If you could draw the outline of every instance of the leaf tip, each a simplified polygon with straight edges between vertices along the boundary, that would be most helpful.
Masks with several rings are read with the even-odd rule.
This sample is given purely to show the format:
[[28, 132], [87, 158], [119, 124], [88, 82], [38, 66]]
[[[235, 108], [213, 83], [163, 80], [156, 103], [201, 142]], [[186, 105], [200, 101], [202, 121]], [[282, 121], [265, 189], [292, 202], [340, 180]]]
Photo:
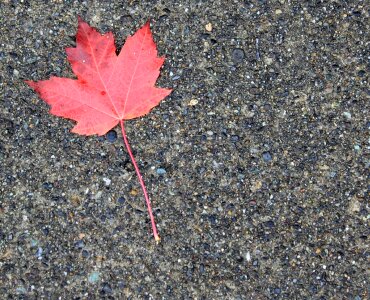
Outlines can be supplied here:
[[87, 26], [87, 28], [90, 28], [90, 25], [80, 16], [77, 17], [78, 21], [78, 27], [79, 29], [83, 27], [83, 26]]
[[148, 29], [150, 32], [150, 20], [149, 18], [142, 28]]
[[24, 80], [25, 83], [32, 88], [35, 89], [37, 85], [37, 83], [31, 80]]
[[82, 17], [78, 15], [77, 18], [78, 19], [78, 23], [82, 23], [85, 22]]

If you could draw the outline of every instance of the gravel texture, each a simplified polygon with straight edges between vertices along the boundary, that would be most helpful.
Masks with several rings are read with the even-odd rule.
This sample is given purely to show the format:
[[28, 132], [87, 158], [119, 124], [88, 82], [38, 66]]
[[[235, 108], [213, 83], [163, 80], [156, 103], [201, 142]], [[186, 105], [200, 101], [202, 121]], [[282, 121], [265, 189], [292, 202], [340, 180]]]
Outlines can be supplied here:
[[[345, 299], [364, 300], [369, 298], [369, 245], [368, 236], [369, 214], [369, 94], [369, 6], [367, 1], [229, 1], [178, 1], [72, 1], [0, 0], [0, 161], [0, 299]], [[24, 79], [41, 80], [53, 75], [73, 77], [63, 48], [74, 45], [78, 14], [102, 32], [113, 31], [119, 45], [149, 19], [160, 54], [167, 57], [158, 85], [174, 89], [173, 93], [147, 116], [126, 123], [127, 132], [151, 196], [162, 242], [155, 245], [144, 201], [133, 166], [130, 162], [119, 129], [103, 137], [84, 137], [69, 133], [72, 122], [48, 114], [48, 106], [24, 83]]]

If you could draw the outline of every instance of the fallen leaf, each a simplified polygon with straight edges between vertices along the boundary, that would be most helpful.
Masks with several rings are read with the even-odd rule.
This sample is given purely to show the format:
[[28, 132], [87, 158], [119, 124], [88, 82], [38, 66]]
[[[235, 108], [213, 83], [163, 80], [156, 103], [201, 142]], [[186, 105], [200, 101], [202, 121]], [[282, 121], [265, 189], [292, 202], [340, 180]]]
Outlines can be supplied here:
[[155, 239], [159, 242], [159, 237], [154, 220], [149, 198], [141, 175], [128, 142], [124, 128], [124, 121], [145, 115], [163, 99], [171, 93], [171, 89], [155, 87], [155, 83], [160, 73], [160, 69], [164, 62], [164, 57], [158, 57], [156, 46], [151, 33], [149, 21], [132, 36], [128, 37], [119, 55], [117, 55], [113, 36], [111, 32], [102, 35], [79, 17], [75, 48], [66, 48], [67, 58], [77, 79], [63, 78], [53, 76], [48, 80], [25, 82], [39, 94], [41, 98], [51, 106], [50, 114], [74, 120], [78, 123], [72, 128], [72, 132], [83, 135], [103, 135], [120, 123], [125, 144], [139, 179], [147, 205]]
[[154, 86], [164, 61], [164, 57], [157, 57], [157, 51], [148, 22], [132, 36], [128, 37], [119, 55], [117, 56], [113, 36], [111, 32], [102, 35], [79, 18], [76, 40], [76, 48], [66, 48], [67, 57], [78, 80], [51, 76], [49, 80], [25, 82], [38, 92], [41, 98], [51, 106], [50, 114], [75, 120], [77, 124], [71, 131], [83, 135], [103, 135], [118, 124], [122, 120], [137, 118], [146, 114], [164, 98], [171, 93], [171, 89], [158, 88]]

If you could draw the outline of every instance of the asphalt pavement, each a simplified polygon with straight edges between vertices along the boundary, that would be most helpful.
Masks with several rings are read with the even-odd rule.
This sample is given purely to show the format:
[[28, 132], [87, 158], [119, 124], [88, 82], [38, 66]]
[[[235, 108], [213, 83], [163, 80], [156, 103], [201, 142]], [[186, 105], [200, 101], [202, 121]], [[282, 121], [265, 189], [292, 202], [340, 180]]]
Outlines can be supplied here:
[[[21, 1], [1, 0], [0, 8], [0, 299], [339, 299], [366, 300], [369, 296], [369, 183], [369, 23], [369, 4], [365, 1], [220, 1], [147, 1]], [[23, 80], [44, 80], [53, 75], [74, 78], [64, 48], [74, 46], [78, 15], [101, 32], [113, 31], [118, 47], [149, 19], [159, 53], [167, 57], [157, 86], [175, 89], [173, 93], [145, 117], [126, 122], [126, 131], [151, 197], [161, 239], [159, 245], [154, 242], [142, 192], [118, 128], [104, 136], [80, 136], [70, 132], [74, 122], [48, 114], [49, 108]]]

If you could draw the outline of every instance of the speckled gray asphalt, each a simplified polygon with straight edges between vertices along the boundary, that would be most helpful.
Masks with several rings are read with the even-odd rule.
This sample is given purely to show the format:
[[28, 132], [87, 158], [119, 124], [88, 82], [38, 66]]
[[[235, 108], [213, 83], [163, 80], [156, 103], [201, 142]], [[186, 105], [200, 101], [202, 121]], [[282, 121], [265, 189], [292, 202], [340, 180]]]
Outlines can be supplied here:
[[[369, 298], [368, 184], [369, 164], [369, 7], [367, 1], [200, 1], [32, 1], [0, 0], [0, 90], [0, 299], [345, 299], [364, 300]], [[80, 136], [69, 132], [74, 122], [48, 114], [48, 106], [23, 81], [47, 79], [52, 75], [74, 78], [64, 48], [74, 46], [78, 15], [101, 32], [113, 31], [118, 47], [149, 19], [159, 53], [167, 58], [157, 85], [174, 89], [173, 93], [146, 116], [126, 123], [127, 133], [148, 188], [162, 241], [157, 245], [153, 238], [142, 192], [118, 128], [106, 136]]]

